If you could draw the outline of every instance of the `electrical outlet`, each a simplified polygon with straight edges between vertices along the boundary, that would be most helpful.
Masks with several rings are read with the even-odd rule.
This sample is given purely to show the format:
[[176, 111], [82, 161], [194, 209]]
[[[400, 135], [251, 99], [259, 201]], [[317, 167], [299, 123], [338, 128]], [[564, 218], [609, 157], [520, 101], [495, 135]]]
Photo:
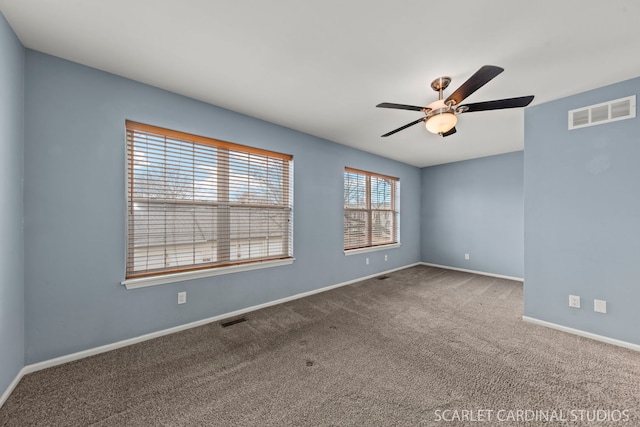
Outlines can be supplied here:
[[385, 262], [388, 261], [388, 256], [386, 253], [384, 256], [384, 260]]
[[464, 259], [467, 260], [471, 259], [470, 258], [470, 255], [467, 253], [464, 254]]
[[606, 306], [606, 302], [607, 301], [603, 300], [594, 299], [594, 311], [600, 313], [606, 313], [607, 311]]
[[365, 264], [368, 265], [369, 265], [369, 260], [368, 256], [365, 260]]
[[186, 302], [186, 292], [184, 291], [182, 292], [178, 292], [178, 304], [185, 304]]
[[580, 296], [573, 295], [569, 295], [569, 306], [575, 308], [580, 308]]

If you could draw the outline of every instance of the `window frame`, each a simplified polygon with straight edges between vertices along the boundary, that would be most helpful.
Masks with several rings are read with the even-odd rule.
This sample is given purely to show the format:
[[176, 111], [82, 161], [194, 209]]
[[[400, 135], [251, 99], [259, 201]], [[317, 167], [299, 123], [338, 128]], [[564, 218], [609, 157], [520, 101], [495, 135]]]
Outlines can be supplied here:
[[[292, 264], [294, 260], [293, 253], [293, 156], [262, 149], [251, 147], [127, 120], [125, 124], [126, 191], [125, 264], [125, 278], [121, 283], [130, 289], [237, 272]], [[135, 134], [142, 135], [147, 134], [164, 141], [156, 144], [166, 147], [170, 143], [193, 144], [193, 150], [215, 148], [215, 161], [211, 160], [217, 181], [215, 193], [219, 195], [220, 186], [225, 184], [219, 179], [226, 176], [227, 189], [235, 182], [231, 176], [231, 167], [228, 162], [220, 169], [220, 162], [231, 156], [245, 156], [248, 162], [257, 155], [259, 160], [267, 159], [265, 170], [270, 171], [268, 164], [270, 160], [276, 160], [282, 167], [278, 189], [281, 193], [283, 198], [280, 204], [248, 202], [237, 208], [255, 209], [282, 210], [286, 223], [286, 228], [282, 237], [283, 251], [275, 256], [266, 256], [244, 260], [222, 259], [210, 262], [196, 262], [194, 257], [194, 263], [169, 267], [165, 266], [153, 271], [136, 271], [132, 239], [135, 234], [133, 222], [136, 196], [134, 188], [135, 152]], [[232, 247], [231, 226], [214, 213], [216, 224], [225, 228], [222, 235], [219, 228], [215, 246], [220, 249], [221, 238], [227, 237], [228, 248]], [[219, 206], [228, 205], [230, 209], [238, 203], [232, 202], [227, 194], [217, 196], [208, 203], [216, 212]], [[194, 199], [176, 197], [172, 203], [194, 206], [203, 202]], [[190, 183], [194, 188], [197, 181], [194, 174]], [[153, 198], [147, 195], [148, 203], [156, 203]], [[239, 227], [251, 227], [252, 223], [249, 218], [246, 225]], [[164, 243], [165, 248], [170, 247], [171, 243]], [[177, 216], [169, 221], [179, 221]], [[254, 239], [249, 230], [249, 240]], [[233, 217], [227, 212], [227, 220]], [[198, 252], [194, 242], [193, 251]], [[174, 159], [164, 158], [164, 162]]]
[[[349, 167], [345, 167], [343, 173], [343, 204], [344, 208], [343, 225], [343, 250], [345, 255], [352, 255], [363, 253], [400, 247], [400, 179], [396, 177]], [[366, 241], [364, 245], [347, 247], [346, 243], [347, 223], [347, 212], [366, 212], [367, 217], [366, 234]], [[348, 207], [347, 194], [347, 174], [354, 174], [364, 176], [365, 188], [365, 208]], [[386, 212], [391, 213], [392, 223], [392, 232], [393, 238], [389, 242], [373, 244], [373, 216], [374, 212]], [[389, 209], [377, 209], [372, 207], [372, 195], [373, 191], [372, 178], [387, 180], [391, 182], [390, 190], [391, 206]]]

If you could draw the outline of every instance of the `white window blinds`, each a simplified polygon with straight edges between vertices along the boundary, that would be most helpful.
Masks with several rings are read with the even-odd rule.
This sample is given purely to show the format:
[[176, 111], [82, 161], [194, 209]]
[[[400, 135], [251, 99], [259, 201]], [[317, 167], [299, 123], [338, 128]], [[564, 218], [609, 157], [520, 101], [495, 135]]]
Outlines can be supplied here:
[[349, 168], [345, 168], [344, 175], [344, 250], [364, 248], [398, 243], [399, 223], [399, 179], [374, 173]]
[[292, 156], [244, 146], [133, 122], [126, 121], [128, 173], [128, 219], [126, 277], [130, 278], [287, 258], [292, 258]]

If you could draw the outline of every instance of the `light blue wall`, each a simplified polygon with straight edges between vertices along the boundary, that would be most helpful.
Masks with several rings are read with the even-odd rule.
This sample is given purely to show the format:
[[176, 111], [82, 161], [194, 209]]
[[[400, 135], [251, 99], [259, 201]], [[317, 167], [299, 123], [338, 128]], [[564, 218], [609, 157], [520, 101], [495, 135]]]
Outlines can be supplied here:
[[[421, 257], [423, 262], [521, 278], [523, 274], [523, 151], [429, 167], [422, 169], [421, 236]], [[465, 252], [471, 256], [469, 260], [464, 259]]]
[[[420, 169], [379, 157], [122, 78], [27, 49], [26, 63], [25, 186], [25, 252], [26, 362], [32, 363], [133, 337], [418, 262], [420, 258], [419, 230]], [[126, 291], [120, 284], [125, 270], [125, 160], [124, 119], [136, 121], [294, 155], [294, 255], [296, 260], [293, 265]], [[343, 170], [345, 165], [399, 177], [401, 181], [401, 248], [346, 257], [342, 251], [343, 197]], [[176, 305], [177, 291], [187, 291], [187, 305]], [[365, 266], [364, 256], [370, 257], [371, 263]]]
[[[567, 127], [567, 115], [569, 110], [632, 95], [640, 96], [640, 78], [631, 80], [529, 108], [525, 111], [525, 270], [524, 315], [569, 327], [633, 343], [640, 344], [640, 166], [640, 118], [632, 119], [569, 131]], [[593, 311], [593, 299], [606, 299], [608, 313], [603, 315]], [[568, 294], [582, 296], [582, 309], [568, 307]]]
[[24, 49], [1, 13], [0, 14], [0, 207], [0, 395], [4, 392], [23, 366], [24, 358], [24, 274], [23, 251], [23, 189], [24, 91]]

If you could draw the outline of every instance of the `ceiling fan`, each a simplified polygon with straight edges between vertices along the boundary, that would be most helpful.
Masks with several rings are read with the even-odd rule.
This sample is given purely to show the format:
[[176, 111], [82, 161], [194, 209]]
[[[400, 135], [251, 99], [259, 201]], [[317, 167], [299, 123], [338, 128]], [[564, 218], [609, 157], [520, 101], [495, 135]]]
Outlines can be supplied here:
[[386, 137], [394, 134], [418, 123], [425, 122], [428, 131], [445, 137], [456, 133], [457, 116], [463, 113], [471, 112], [524, 107], [531, 103], [535, 96], [526, 96], [459, 105], [462, 101], [505, 70], [499, 66], [486, 65], [481, 68], [448, 97], [443, 100], [443, 92], [451, 82], [451, 77], [441, 77], [431, 82], [431, 88], [438, 93], [438, 100], [431, 103], [425, 107], [390, 103], [381, 103], [375, 107], [418, 111], [423, 112], [425, 116], [381, 136]]

